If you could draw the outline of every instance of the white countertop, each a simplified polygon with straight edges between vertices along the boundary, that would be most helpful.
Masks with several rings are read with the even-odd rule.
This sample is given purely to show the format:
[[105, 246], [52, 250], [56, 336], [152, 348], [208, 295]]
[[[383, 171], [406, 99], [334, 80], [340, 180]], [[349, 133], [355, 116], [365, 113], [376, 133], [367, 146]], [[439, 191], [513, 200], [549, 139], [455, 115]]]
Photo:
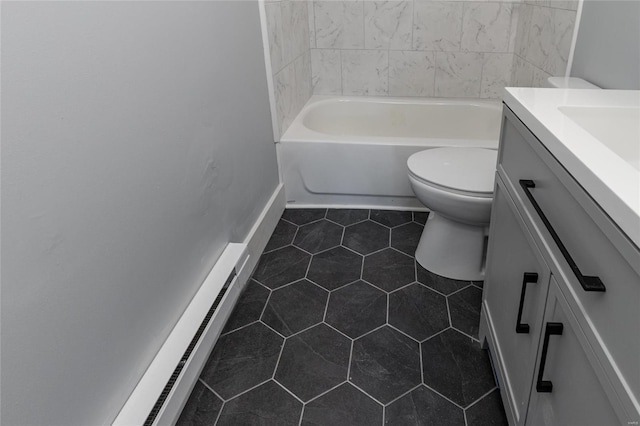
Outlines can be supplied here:
[[[640, 140], [635, 136], [640, 129], [640, 91], [619, 90], [558, 89], [540, 88], [505, 88], [504, 101], [545, 146], [624, 232], [636, 246], [640, 248], [640, 163]], [[586, 111], [582, 116], [582, 127], [575, 117], [571, 118], [566, 113]], [[607, 138], [608, 114], [614, 112], [610, 125], [612, 137]], [[624, 115], [624, 123], [617, 118]], [[589, 123], [589, 116], [594, 118]]]

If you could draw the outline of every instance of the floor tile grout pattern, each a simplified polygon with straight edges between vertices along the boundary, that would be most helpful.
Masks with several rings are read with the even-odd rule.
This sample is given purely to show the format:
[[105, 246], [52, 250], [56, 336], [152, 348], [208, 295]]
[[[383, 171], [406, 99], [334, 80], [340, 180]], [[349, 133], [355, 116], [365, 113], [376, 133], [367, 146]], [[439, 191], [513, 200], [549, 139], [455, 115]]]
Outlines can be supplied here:
[[252, 276], [228, 321], [178, 421], [178, 425], [380, 425], [431, 424], [464, 425], [507, 425], [506, 420], [487, 354], [477, 341], [482, 289], [482, 283], [451, 280], [429, 273], [415, 261], [414, 254], [428, 214], [423, 212], [331, 209], [291, 209], [284, 212]]

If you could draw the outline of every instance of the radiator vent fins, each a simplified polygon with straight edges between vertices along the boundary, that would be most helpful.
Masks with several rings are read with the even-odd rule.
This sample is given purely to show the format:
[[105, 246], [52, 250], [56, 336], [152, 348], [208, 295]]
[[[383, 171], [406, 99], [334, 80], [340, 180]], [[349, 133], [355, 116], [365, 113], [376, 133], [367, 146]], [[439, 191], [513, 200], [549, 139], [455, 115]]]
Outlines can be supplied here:
[[214, 301], [194, 336], [186, 350], [177, 365], [145, 421], [143, 426], [151, 426], [160, 412], [172, 389], [175, 384], [192, 352], [199, 341], [204, 331], [208, 325], [216, 310], [227, 291], [231, 283], [236, 276], [235, 267], [225, 282], [222, 289]]

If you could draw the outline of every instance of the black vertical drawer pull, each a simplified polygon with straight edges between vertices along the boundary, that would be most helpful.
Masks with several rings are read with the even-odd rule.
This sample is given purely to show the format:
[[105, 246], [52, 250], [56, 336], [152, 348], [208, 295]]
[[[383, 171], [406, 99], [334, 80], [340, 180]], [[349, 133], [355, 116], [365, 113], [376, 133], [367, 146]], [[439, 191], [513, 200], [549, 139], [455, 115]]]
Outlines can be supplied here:
[[563, 323], [549, 322], [546, 325], [545, 330], [543, 346], [536, 387], [536, 391], [540, 393], [551, 393], [553, 388], [552, 382], [543, 380], [543, 377], [546, 361], [549, 343], [549, 339], [551, 335], [562, 335], [563, 331]]
[[521, 179], [519, 182], [526, 195], [541, 219], [571, 269], [585, 291], [604, 292], [606, 289], [604, 284], [598, 276], [587, 276], [583, 275], [550, 223], [533, 196], [530, 189], [535, 188], [536, 186], [534, 181]]
[[525, 299], [526, 288], [528, 283], [537, 283], [538, 279], [538, 274], [526, 272], [523, 277], [522, 287], [517, 318], [516, 327], [516, 333], [521, 334], [529, 334], [530, 328], [528, 324], [521, 324], [522, 317], [523, 307]]

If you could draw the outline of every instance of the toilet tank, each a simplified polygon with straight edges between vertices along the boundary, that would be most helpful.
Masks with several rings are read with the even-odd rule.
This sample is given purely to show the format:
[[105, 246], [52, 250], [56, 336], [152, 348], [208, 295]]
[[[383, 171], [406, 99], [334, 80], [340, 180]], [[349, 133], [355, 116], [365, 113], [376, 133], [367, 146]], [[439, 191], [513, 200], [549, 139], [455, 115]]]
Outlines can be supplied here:
[[574, 77], [548, 77], [545, 87], [552, 88], [559, 88], [582, 89], [599, 89], [601, 88], [587, 81], [580, 78]]

